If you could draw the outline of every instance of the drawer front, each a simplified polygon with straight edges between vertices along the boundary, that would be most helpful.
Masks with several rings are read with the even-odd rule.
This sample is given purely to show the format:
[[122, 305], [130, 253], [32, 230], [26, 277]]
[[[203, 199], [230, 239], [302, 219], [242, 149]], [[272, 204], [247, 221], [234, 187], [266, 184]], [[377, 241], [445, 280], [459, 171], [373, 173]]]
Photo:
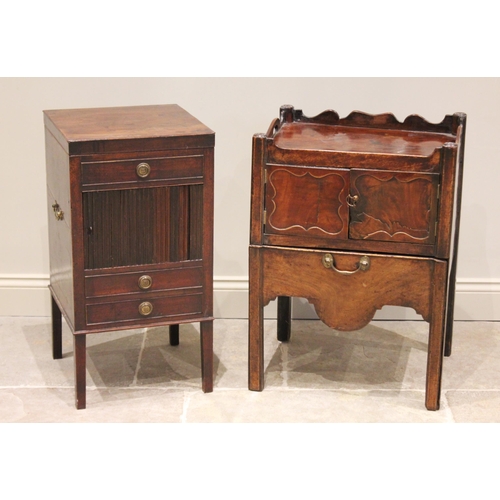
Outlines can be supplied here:
[[406, 257], [368, 253], [343, 252], [334, 250], [313, 250], [261, 247], [256, 250], [261, 253], [262, 265], [262, 295], [264, 305], [279, 296], [303, 297], [313, 304], [319, 317], [332, 328], [347, 331], [358, 330], [370, 322], [376, 311], [386, 305], [412, 307], [428, 321], [431, 306], [434, 272], [438, 265], [441, 275], [446, 275], [447, 263], [430, 258]]
[[82, 162], [82, 186], [87, 187], [112, 184], [140, 183], [144, 184], [161, 181], [173, 181], [177, 179], [203, 179], [204, 155], [190, 155], [185, 156], [159, 157], [155, 158], [92, 162]]
[[88, 276], [85, 279], [85, 292], [87, 298], [139, 293], [148, 294], [154, 294], [160, 291], [180, 289], [186, 289], [201, 288], [203, 284], [203, 269], [200, 265], [199, 267], [185, 268], [151, 271], [147, 271], [124, 273], [113, 273], [100, 275]]
[[140, 298], [115, 302], [109, 302], [105, 301], [93, 304], [87, 304], [86, 308], [87, 326], [110, 323], [129, 322], [143, 322], [154, 321], [162, 318], [182, 321], [182, 320], [201, 315], [202, 311], [203, 293], [198, 293], [189, 295], [175, 295], [167, 297], [162, 297]]

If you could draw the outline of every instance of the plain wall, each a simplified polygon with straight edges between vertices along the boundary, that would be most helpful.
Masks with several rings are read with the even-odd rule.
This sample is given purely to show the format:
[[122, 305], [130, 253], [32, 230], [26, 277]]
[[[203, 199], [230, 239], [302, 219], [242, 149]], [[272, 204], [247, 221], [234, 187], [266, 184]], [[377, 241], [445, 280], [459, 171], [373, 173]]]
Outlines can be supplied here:
[[[355, 109], [373, 114], [392, 112], [401, 122], [408, 114], [418, 114], [433, 122], [440, 122], [445, 115], [460, 111], [468, 114], [456, 311], [457, 319], [500, 320], [500, 242], [498, 217], [500, 213], [500, 142], [500, 126], [496, 118], [500, 113], [500, 79], [496, 78], [377, 78], [0, 78], [0, 157], [2, 162], [0, 189], [0, 224], [2, 239], [0, 250], [0, 315], [49, 315], [49, 297], [47, 289], [49, 266], [47, 226], [48, 202], [46, 194], [44, 136], [42, 109], [52, 109], [177, 103], [216, 132], [215, 175], [215, 223], [214, 262], [215, 314], [219, 317], [246, 317], [247, 309], [251, 144], [253, 134], [265, 132], [283, 104], [292, 104], [309, 116], [314, 116], [327, 109], [334, 109], [343, 117]], [[314, 314], [310, 307], [296, 300], [294, 315], [307, 317]], [[382, 315], [402, 317], [390, 309]]]

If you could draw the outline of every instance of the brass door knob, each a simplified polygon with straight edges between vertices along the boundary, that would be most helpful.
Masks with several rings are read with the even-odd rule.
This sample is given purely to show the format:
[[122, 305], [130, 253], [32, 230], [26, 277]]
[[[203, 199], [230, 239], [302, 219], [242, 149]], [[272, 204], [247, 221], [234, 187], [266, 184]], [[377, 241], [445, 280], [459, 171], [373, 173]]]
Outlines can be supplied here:
[[143, 316], [147, 316], [151, 314], [153, 310], [153, 305], [149, 302], [145, 301], [147, 302], [142, 302], [139, 306], [139, 313]]
[[138, 164], [136, 168], [136, 172], [139, 177], [144, 178], [148, 177], [151, 171], [151, 167], [148, 163], [143, 162], [139, 164]]
[[141, 290], [146, 290], [150, 288], [151, 288], [153, 281], [150, 275], [144, 275], [139, 278], [138, 283], [139, 288], [143, 289]]

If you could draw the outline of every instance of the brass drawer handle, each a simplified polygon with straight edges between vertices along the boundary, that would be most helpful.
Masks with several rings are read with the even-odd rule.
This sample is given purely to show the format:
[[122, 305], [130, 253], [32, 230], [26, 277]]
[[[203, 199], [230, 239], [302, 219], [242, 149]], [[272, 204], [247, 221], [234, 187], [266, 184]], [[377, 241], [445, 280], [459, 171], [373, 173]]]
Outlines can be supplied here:
[[143, 316], [147, 316], [151, 314], [153, 310], [153, 305], [149, 302], [145, 301], [147, 302], [142, 302], [139, 306], [139, 313]]
[[142, 178], [147, 178], [151, 172], [151, 168], [149, 164], [144, 162], [137, 165], [136, 170], [137, 175]]
[[153, 281], [150, 275], [144, 275], [139, 278], [138, 283], [139, 288], [143, 289], [141, 290], [146, 290], [150, 288], [151, 288]]
[[63, 220], [64, 220], [64, 213], [60, 208], [59, 203], [58, 205], [57, 200], [52, 206], [56, 220], [60, 221]]
[[331, 268], [335, 271], [341, 274], [346, 275], [350, 275], [355, 273], [359, 271], [367, 271], [370, 267], [370, 260], [368, 256], [362, 256], [355, 270], [351, 271], [340, 270], [335, 267], [334, 259], [332, 255], [328, 253], [328, 254], [323, 255], [322, 262], [325, 268]]

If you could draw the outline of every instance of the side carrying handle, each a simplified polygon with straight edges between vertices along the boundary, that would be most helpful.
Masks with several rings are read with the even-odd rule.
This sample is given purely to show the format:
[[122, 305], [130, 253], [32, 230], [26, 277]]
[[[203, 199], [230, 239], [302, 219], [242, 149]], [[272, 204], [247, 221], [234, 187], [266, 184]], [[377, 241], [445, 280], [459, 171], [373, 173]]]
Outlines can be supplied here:
[[55, 218], [59, 221], [64, 220], [64, 213], [60, 208], [60, 207], [56, 200], [55, 202], [52, 206]]
[[322, 262], [325, 268], [330, 268], [339, 273], [345, 275], [350, 275], [358, 272], [359, 271], [365, 271], [369, 270], [370, 266], [370, 260], [368, 256], [362, 256], [355, 270], [351, 271], [340, 270], [335, 267], [335, 263], [332, 254], [326, 253], [322, 258]]

